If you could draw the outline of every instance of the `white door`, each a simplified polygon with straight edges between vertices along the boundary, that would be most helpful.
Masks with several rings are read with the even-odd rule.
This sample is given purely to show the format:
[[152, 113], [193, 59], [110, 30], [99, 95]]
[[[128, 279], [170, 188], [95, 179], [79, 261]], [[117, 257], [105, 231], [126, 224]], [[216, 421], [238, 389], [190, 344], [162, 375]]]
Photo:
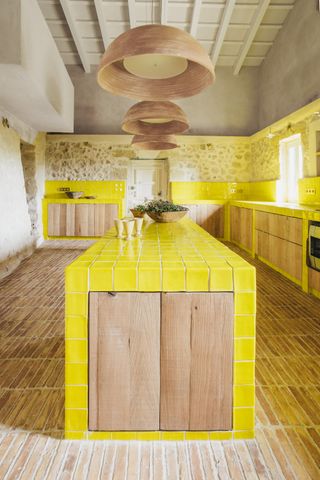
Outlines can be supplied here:
[[146, 200], [163, 199], [167, 199], [167, 164], [166, 160], [133, 160], [131, 167], [131, 173], [128, 184], [128, 207], [129, 209], [138, 204], [144, 203]]

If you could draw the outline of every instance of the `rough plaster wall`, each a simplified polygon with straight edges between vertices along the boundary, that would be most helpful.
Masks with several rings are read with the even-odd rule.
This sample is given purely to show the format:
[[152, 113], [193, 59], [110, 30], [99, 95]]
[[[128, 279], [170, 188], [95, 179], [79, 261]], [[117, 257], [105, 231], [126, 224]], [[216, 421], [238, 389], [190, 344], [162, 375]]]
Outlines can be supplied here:
[[28, 209], [20, 151], [20, 139], [18, 135], [14, 130], [6, 128], [0, 125], [0, 223], [1, 227], [0, 244], [0, 277], [4, 276], [10, 272], [24, 257], [32, 253], [34, 246], [34, 242], [31, 232], [31, 224]]
[[46, 135], [43, 133], [39, 133], [36, 138], [34, 144], [32, 144], [21, 142], [21, 156], [24, 175], [25, 185], [28, 207], [32, 230], [32, 236], [38, 245], [43, 239], [42, 216], [42, 201], [44, 194], [45, 172], [45, 155]]
[[318, 0], [296, 0], [295, 6], [288, 16], [274, 43], [262, 65], [259, 74], [259, 97], [260, 101], [259, 114], [259, 127], [262, 128], [268, 125], [320, 97], [320, 15], [317, 8]]
[[[191, 127], [188, 134], [215, 135], [245, 135], [250, 134], [257, 130], [258, 104], [258, 68], [243, 68], [240, 76], [234, 76], [231, 68], [219, 67], [216, 71], [216, 82], [200, 94], [193, 97], [177, 101], [185, 111], [189, 119]], [[76, 66], [69, 66], [68, 71], [75, 87], [75, 133], [92, 134], [121, 134], [121, 122], [128, 109], [136, 102], [122, 97], [112, 95], [99, 87], [96, 80], [96, 73], [84, 74], [82, 67]]]
[[[128, 145], [112, 145], [106, 142], [68, 142], [51, 140], [48, 136], [46, 152], [46, 180], [96, 180], [127, 179], [127, 172], [130, 160], [137, 157], [136, 152]], [[184, 145], [170, 152], [159, 152], [158, 158], [168, 157], [169, 163], [169, 180], [174, 181], [190, 180], [195, 181], [249, 181], [251, 166], [250, 146], [248, 142], [234, 144], [230, 141], [213, 143], [209, 143], [193, 145]]]
[[310, 116], [302, 121], [290, 124], [290, 129], [287, 127], [280, 130], [275, 130], [271, 131], [276, 135], [271, 139], [264, 137], [252, 142], [252, 181], [265, 180], [271, 180], [278, 179], [280, 175], [280, 163], [279, 142], [284, 139], [293, 135], [300, 134], [301, 138], [303, 154], [303, 173], [304, 177], [309, 177], [314, 175], [314, 170], [313, 159], [311, 158], [309, 141], [310, 137], [310, 128], [312, 124], [318, 118], [314, 116]]
[[35, 148], [33, 145], [22, 142], [20, 146], [21, 150], [21, 158], [23, 170], [28, 209], [31, 225], [31, 233], [34, 240], [36, 240], [37, 236], [37, 229], [38, 217], [36, 197], [37, 193], [36, 172]]

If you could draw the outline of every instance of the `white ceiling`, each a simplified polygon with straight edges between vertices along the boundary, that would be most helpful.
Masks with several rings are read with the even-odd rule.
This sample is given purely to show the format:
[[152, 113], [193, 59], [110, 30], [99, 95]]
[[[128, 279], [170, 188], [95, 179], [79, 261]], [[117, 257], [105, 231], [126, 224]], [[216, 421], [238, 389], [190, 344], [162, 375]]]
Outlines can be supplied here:
[[263, 61], [290, 11], [294, 7], [295, 0], [153, 0], [37, 0], [66, 65], [83, 65], [84, 70], [89, 72], [92, 65], [98, 65], [105, 46], [116, 37], [130, 28], [148, 23], [162, 23], [183, 29], [193, 34], [206, 49], [216, 65], [233, 67], [235, 74], [239, 73], [242, 66], [259, 66]]

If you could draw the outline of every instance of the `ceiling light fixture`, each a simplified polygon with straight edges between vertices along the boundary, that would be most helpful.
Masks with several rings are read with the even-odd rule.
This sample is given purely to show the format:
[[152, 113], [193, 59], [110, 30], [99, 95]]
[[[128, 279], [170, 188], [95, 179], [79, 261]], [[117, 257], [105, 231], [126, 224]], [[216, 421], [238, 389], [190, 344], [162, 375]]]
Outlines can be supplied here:
[[185, 132], [189, 127], [188, 121], [186, 116], [182, 109], [174, 103], [167, 101], [143, 101], [134, 105], [129, 109], [124, 118], [122, 124], [122, 130], [128, 133], [143, 135], [161, 135], [176, 134]]
[[164, 100], [188, 97], [198, 94], [205, 88], [212, 84], [215, 78], [214, 68], [209, 56], [201, 44], [194, 39], [190, 34], [180, 29], [166, 25], [152, 24], [137, 27], [129, 30], [117, 37], [108, 47], [103, 56], [98, 70], [97, 81], [102, 88], [114, 94], [141, 100]]
[[143, 150], [167, 150], [177, 148], [178, 146], [175, 136], [171, 135], [135, 135], [132, 140], [132, 147]]

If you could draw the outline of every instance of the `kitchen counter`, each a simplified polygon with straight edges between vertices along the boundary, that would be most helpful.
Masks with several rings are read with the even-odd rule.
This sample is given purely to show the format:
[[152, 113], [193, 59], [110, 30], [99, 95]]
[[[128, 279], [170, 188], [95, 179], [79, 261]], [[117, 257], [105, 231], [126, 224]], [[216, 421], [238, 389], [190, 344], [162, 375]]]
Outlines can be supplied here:
[[[254, 438], [254, 426], [255, 290], [255, 268], [186, 217], [177, 223], [169, 224], [148, 223], [143, 227], [142, 237], [129, 240], [117, 239], [113, 228], [66, 268], [66, 438], [107, 439], [213, 439]], [[171, 311], [165, 307], [166, 300], [180, 299], [174, 310], [175, 314], [167, 325], [168, 329], [179, 316], [179, 308], [187, 309], [188, 301], [203, 302], [208, 300], [218, 302], [216, 307], [200, 307], [196, 315], [205, 312], [212, 316], [215, 309], [224, 308], [214, 321], [221, 322], [226, 307], [220, 307], [228, 299], [231, 318], [230, 329], [230, 339], [232, 351], [230, 355], [231, 368], [229, 389], [232, 413], [226, 428], [193, 428], [200, 419], [190, 420], [190, 428], [150, 428], [131, 428], [103, 429], [93, 426], [103, 418], [93, 417], [88, 402], [88, 391], [93, 406], [92, 391], [88, 377], [91, 362], [97, 362], [98, 355], [88, 341], [88, 329], [91, 329], [91, 342], [99, 321], [95, 316], [106, 315], [113, 302], [118, 302], [118, 306], [112, 315], [115, 323], [120, 308], [128, 301], [128, 297], [141, 298], [135, 307], [134, 300], [126, 314], [120, 315], [121, 328], [115, 325], [110, 330], [113, 339], [106, 352], [113, 348], [121, 348], [109, 361], [121, 354], [128, 343], [121, 340], [127, 327], [125, 319], [139, 309], [139, 315], [133, 323], [136, 329], [142, 320], [144, 300], [162, 304], [159, 316]], [[219, 350], [219, 335], [209, 329], [204, 338], [212, 338], [216, 343], [210, 355]], [[108, 318], [104, 318], [97, 348], [101, 347], [108, 328]], [[145, 325], [141, 332], [146, 332], [152, 323], [152, 313], [154, 308], [150, 303]], [[187, 332], [189, 314], [183, 314], [181, 337]], [[180, 354], [196, 343], [189, 340], [182, 351], [177, 347], [172, 351]], [[203, 335], [201, 328], [205, 328], [205, 319], [199, 320], [193, 328], [200, 328], [199, 335]], [[227, 363], [227, 348], [216, 360]], [[221, 325], [221, 341], [225, 340], [225, 334], [228, 329], [227, 325]], [[149, 359], [156, 354], [158, 348], [156, 340]], [[159, 333], [159, 325], [150, 339], [151, 344]], [[206, 408], [197, 406], [195, 412], [206, 411]], [[169, 342], [180, 338], [169, 334]], [[134, 351], [142, 352], [148, 343]], [[140, 333], [135, 341], [144, 341]], [[223, 424], [215, 417], [215, 425]], [[112, 368], [119, 369], [119, 361]], [[95, 367], [91, 379], [99, 369]], [[147, 371], [141, 378], [149, 378]], [[211, 343], [208, 339], [203, 348]], [[128, 354], [130, 359], [130, 336]], [[170, 357], [161, 357], [161, 362]], [[152, 391], [157, 390], [157, 381]], [[200, 394], [207, 385], [206, 380]], [[159, 411], [155, 416], [159, 421]], [[162, 336], [165, 329], [162, 325]]]
[[274, 202], [245, 201], [243, 200], [233, 200], [235, 201], [230, 201], [230, 205], [262, 211], [299, 218], [309, 218], [313, 220], [320, 219], [320, 205], [307, 205], [290, 203]]

